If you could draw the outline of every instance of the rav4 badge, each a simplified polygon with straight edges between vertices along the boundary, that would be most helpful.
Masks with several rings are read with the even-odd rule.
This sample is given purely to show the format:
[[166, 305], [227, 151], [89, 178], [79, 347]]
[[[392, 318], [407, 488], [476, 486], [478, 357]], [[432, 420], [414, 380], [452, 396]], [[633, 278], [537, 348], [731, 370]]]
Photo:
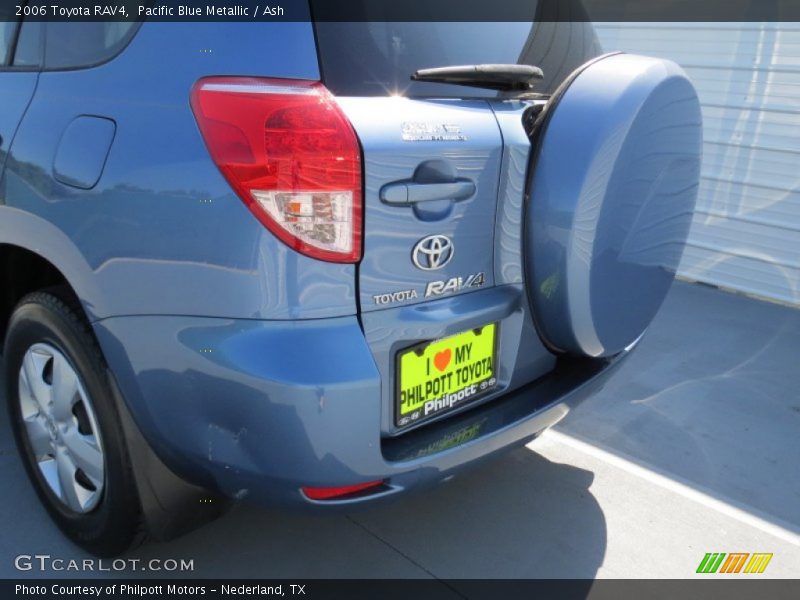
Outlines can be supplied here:
[[[465, 277], [455, 277], [445, 280], [430, 281], [426, 286], [424, 294], [425, 298], [440, 296], [483, 286], [485, 282], [485, 277], [483, 272], [479, 272]], [[398, 302], [417, 299], [419, 295], [416, 289], [409, 289], [405, 290], [374, 295], [373, 298], [375, 304], [382, 305], [392, 304]]]

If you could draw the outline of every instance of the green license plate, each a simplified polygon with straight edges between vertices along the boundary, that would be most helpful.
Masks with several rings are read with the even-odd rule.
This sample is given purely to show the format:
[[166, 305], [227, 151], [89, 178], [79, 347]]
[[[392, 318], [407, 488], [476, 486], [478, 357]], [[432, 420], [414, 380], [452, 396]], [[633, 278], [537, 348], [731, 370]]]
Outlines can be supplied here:
[[497, 384], [495, 369], [497, 324], [491, 324], [435, 341], [418, 344], [399, 353], [397, 359], [397, 389], [395, 403], [395, 426], [406, 427], [434, 417], [470, 402], [494, 389]]

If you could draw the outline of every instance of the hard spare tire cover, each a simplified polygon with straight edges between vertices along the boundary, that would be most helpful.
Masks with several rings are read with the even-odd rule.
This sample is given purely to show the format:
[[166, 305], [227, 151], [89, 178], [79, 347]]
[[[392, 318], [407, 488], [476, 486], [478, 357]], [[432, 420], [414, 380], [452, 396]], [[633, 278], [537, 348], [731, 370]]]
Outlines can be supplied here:
[[670, 61], [633, 55], [619, 54], [605, 56], [582, 67], [552, 98], [533, 133], [534, 150], [524, 224], [526, 285], [540, 334], [554, 351], [596, 357], [615, 355], [640, 337], [662, 304], [680, 260], [690, 226], [699, 183], [702, 135], [700, 106], [694, 88], [680, 67]]

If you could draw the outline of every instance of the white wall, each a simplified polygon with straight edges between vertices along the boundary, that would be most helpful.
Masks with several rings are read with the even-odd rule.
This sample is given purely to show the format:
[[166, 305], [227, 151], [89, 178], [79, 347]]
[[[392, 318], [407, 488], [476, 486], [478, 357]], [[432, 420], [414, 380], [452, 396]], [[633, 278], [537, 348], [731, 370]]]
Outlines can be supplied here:
[[704, 122], [704, 156], [697, 210], [679, 274], [686, 277], [800, 306], [800, 23], [597, 23], [596, 28], [604, 51], [619, 50], [671, 59], [683, 67], [696, 86], [702, 106]]

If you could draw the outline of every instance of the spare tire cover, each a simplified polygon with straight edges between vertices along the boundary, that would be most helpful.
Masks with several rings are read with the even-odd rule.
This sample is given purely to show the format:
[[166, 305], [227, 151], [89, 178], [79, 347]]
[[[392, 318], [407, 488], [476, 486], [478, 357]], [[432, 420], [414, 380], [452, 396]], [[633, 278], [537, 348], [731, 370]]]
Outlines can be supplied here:
[[592, 357], [610, 356], [624, 349], [641, 336], [664, 300], [681, 257], [691, 222], [699, 182], [702, 136], [701, 112], [695, 89], [680, 67], [670, 61], [617, 53], [589, 62], [568, 80], [546, 106], [532, 135], [534, 148], [524, 226], [526, 284], [538, 329], [547, 344], [556, 351]]

